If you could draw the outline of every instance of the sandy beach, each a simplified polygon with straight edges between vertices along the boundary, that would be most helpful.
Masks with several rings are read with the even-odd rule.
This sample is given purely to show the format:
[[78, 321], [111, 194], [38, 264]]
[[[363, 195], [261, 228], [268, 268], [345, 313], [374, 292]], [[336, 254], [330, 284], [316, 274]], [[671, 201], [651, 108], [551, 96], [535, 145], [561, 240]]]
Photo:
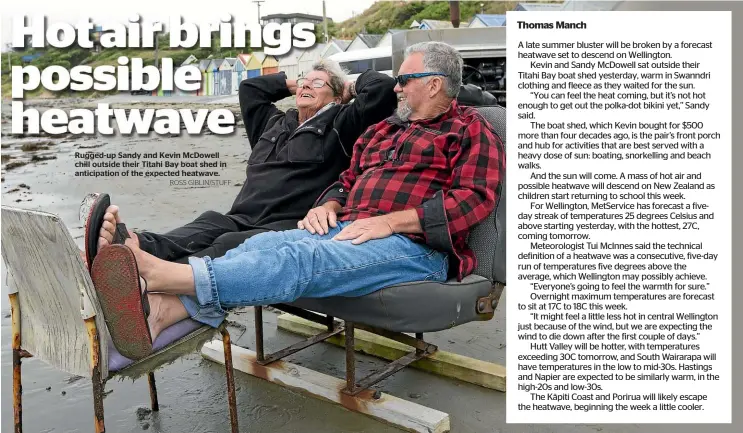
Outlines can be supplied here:
[[[10, 105], [2, 105], [2, 205], [47, 211], [60, 216], [81, 248], [84, 235], [78, 217], [78, 206], [85, 193], [97, 191], [110, 193], [129, 228], [165, 231], [189, 221], [205, 210], [227, 211], [244, 179], [246, 161], [250, 152], [241, 121], [235, 134], [228, 136], [211, 135], [162, 137], [123, 136], [105, 137], [46, 137], [20, 138], [10, 136]], [[105, 414], [108, 432], [226, 432], [229, 427], [223, 366], [204, 360], [197, 351], [155, 371], [159, 393], [160, 413], [150, 413], [147, 381], [113, 380], [106, 384]], [[407, 369], [379, 383], [375, 389], [449, 413], [453, 432], [469, 433], [480, 432], [661, 432], [657, 426], [617, 425], [552, 426], [546, 425], [506, 425], [505, 394], [415, 370]], [[237, 372], [236, 377], [238, 407], [241, 430], [255, 432], [393, 432], [398, 430], [362, 415]], [[75, 153], [89, 150], [111, 152], [220, 152], [219, 160], [227, 164], [217, 179], [231, 181], [229, 185], [207, 187], [171, 186], [169, 179], [105, 177], [93, 178], [75, 177]], [[90, 381], [56, 371], [34, 358], [23, 361], [24, 430], [30, 432], [87, 432], [92, 430], [93, 414]], [[426, 335], [428, 339], [442, 349], [483, 360], [505, 364], [505, 295], [495, 317], [491, 322], [472, 323], [449, 331]], [[13, 420], [11, 375], [10, 324], [6, 281], [3, 277], [2, 301], [2, 431], [11, 431]], [[292, 362], [338, 377], [344, 377], [344, 350], [327, 344], [319, 344], [287, 359]], [[245, 309], [231, 314], [233, 343], [255, 350], [252, 309]], [[125, 107], [153, 101], [152, 106], [191, 108], [205, 104], [204, 100], [160, 98], [123, 95], [107, 99], [114, 105]], [[265, 312], [266, 348], [280, 348], [301, 338], [276, 328], [276, 313]], [[64, 108], [95, 105], [96, 101], [53, 100], [38, 103], [38, 107], [53, 106]], [[360, 354], [357, 361], [359, 375], [384, 363]], [[213, 100], [205, 103], [230, 108], [237, 112], [236, 97]]]

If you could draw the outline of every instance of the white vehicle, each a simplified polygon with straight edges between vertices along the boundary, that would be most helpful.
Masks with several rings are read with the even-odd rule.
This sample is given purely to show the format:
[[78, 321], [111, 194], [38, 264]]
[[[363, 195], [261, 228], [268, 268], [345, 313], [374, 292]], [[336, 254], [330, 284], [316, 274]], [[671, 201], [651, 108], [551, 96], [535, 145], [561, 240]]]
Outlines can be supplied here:
[[490, 93], [495, 96], [499, 105], [506, 107], [506, 27], [484, 27], [482, 28], [456, 28], [432, 30], [415, 30], [399, 32], [392, 35], [392, 72], [396, 74], [404, 58], [404, 52], [406, 48], [418, 42], [431, 41], [439, 41], [448, 43], [458, 50], [464, 59], [463, 84], [468, 85], [474, 85]]
[[350, 80], [355, 80], [360, 74], [369, 69], [384, 73], [390, 76], [395, 76], [403, 60], [405, 49], [414, 43], [432, 40], [445, 42], [456, 48], [464, 59], [463, 84], [477, 86], [493, 95], [499, 105], [506, 106], [506, 86], [505, 82], [506, 62], [506, 27], [488, 27], [486, 28], [469, 28], [401, 31], [392, 35], [392, 42], [390, 46], [380, 47], [336, 53], [328, 58], [336, 61], [348, 72]]
[[370, 69], [392, 76], [392, 50], [391, 46], [357, 50], [347, 52], [336, 53], [328, 58], [339, 63], [341, 67], [347, 71], [350, 80], [354, 80], [362, 73]]

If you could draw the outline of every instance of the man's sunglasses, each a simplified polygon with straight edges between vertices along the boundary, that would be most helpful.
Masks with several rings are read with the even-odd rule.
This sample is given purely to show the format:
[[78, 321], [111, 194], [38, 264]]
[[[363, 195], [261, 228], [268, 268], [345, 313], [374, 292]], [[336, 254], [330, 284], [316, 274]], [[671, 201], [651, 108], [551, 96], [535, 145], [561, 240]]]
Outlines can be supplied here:
[[[315, 79], [311, 81], [310, 85], [314, 88], [321, 88], [327, 84], [324, 80], [320, 79]], [[308, 80], [305, 78], [300, 78], [296, 81], [298, 87], [301, 89]]]
[[441, 76], [446, 77], [449, 75], [445, 74], [436, 72], [423, 72], [419, 73], [404, 74], [395, 77], [396, 82], [402, 87], [406, 86], [409, 80], [419, 78], [430, 76]]

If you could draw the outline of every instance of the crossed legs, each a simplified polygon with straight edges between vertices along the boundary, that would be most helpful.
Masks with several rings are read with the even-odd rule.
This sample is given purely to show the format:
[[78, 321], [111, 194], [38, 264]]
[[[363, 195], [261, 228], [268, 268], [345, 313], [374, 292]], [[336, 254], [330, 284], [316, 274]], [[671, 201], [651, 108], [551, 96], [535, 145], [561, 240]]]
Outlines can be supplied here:
[[[153, 340], [163, 330], [173, 324], [188, 317], [216, 327], [223, 319], [228, 308], [290, 302], [302, 297], [362, 296], [392, 285], [422, 280], [445, 281], [448, 273], [448, 261], [446, 255], [398, 234], [354, 245], [351, 241], [332, 240], [349, 223], [340, 223], [324, 235], [312, 234], [305, 230], [292, 230], [255, 235], [220, 258], [189, 258], [189, 264], [168, 262], [157, 258], [140, 249], [135, 238], [124, 241], [134, 254], [139, 274], [146, 282], [150, 307], [148, 322]], [[117, 209], [111, 206], [105, 215], [98, 248], [103, 249], [112, 242], [115, 224], [121, 222]]]

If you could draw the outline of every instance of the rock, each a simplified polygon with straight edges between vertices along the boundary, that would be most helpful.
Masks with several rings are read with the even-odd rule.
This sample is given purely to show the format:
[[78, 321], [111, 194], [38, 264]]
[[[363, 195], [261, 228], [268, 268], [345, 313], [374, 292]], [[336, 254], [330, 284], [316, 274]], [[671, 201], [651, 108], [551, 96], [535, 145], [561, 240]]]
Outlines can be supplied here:
[[33, 155], [31, 158], [31, 162], [36, 162], [49, 160], [53, 160], [57, 159], [57, 156], [47, 156]]
[[23, 188], [28, 189], [30, 190], [30, 186], [26, 185], [28, 184], [22, 183], [19, 186], [19, 188]]
[[74, 376], [70, 376], [66, 381], [67, 384], [71, 384], [84, 378], [85, 377], [80, 376], [72, 375]]
[[150, 426], [150, 424], [148, 423], [143, 423], [142, 425], [142, 429], [144, 430], [148, 430]]
[[26, 161], [13, 161], [9, 163], [5, 166], [5, 170], [10, 170], [27, 165], [30, 162]]
[[410, 393], [408, 394], [409, 398], [413, 399], [417, 399], [421, 398], [421, 395], [416, 393]]
[[46, 387], [46, 391], [51, 391], [52, 387], [51, 389], [51, 386], [47, 386], [49, 387]]
[[137, 418], [140, 422], [141, 421], [147, 418], [152, 412], [153, 411], [149, 408], [141, 407], [136, 409], [136, 414]]
[[24, 152], [30, 152], [40, 150], [48, 150], [48, 145], [52, 142], [48, 141], [36, 141], [38, 142], [33, 142], [25, 143], [21, 146], [21, 150]]
[[66, 394], [66, 391], [62, 391], [61, 394], [63, 396], [67, 395]]

